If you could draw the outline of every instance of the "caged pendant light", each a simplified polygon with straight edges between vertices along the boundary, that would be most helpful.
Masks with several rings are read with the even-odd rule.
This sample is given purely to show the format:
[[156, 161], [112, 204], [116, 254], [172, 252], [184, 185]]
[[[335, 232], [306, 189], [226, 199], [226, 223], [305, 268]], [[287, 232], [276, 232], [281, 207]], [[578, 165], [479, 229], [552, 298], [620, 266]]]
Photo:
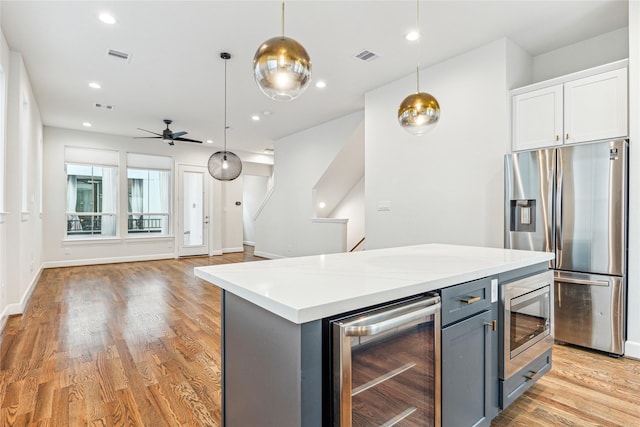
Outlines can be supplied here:
[[227, 132], [228, 128], [227, 123], [227, 61], [232, 57], [228, 52], [223, 52], [219, 55], [224, 61], [225, 65], [224, 80], [225, 84], [224, 89], [224, 150], [215, 153], [211, 155], [208, 161], [208, 169], [211, 176], [217, 180], [224, 181], [231, 181], [237, 178], [240, 174], [242, 170], [242, 163], [239, 157], [235, 154], [227, 150]]
[[[438, 102], [435, 97], [428, 93], [424, 92], [420, 92], [419, 67], [419, 43], [418, 41], [416, 64], [416, 75], [417, 89], [416, 93], [408, 96], [402, 101], [398, 109], [397, 115], [400, 126], [409, 133], [415, 136], [419, 136], [423, 135], [434, 127], [438, 122], [440, 115], [440, 107]], [[419, 0], [416, 0], [416, 25], [418, 32], [420, 28], [419, 21]]]
[[301, 95], [309, 85], [311, 78], [311, 62], [308, 54], [302, 45], [295, 40], [284, 36], [284, 0], [282, 0], [282, 32], [281, 36], [274, 37], [261, 44], [254, 55], [253, 66], [254, 77], [261, 91], [270, 98], [281, 101], [290, 101]]

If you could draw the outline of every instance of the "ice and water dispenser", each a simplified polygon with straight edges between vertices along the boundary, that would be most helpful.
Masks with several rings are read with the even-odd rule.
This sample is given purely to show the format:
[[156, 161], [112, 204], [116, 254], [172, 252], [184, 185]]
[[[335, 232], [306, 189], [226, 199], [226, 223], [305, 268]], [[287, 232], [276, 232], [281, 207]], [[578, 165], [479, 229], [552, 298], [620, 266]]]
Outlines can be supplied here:
[[510, 231], [523, 232], [535, 232], [536, 216], [536, 199], [516, 199], [514, 200], [510, 200]]

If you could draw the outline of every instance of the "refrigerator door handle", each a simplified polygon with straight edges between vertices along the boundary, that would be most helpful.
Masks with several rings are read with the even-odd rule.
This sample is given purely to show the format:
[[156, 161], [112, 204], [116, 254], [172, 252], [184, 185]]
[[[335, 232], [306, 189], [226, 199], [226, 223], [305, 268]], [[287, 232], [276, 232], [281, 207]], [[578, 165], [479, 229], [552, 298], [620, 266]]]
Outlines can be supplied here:
[[[562, 160], [562, 150], [557, 150], [557, 161], [556, 202], [555, 200], [556, 208], [556, 215], [555, 222], [556, 234], [555, 232], [556, 249], [559, 253], [562, 251], [563, 228], [562, 209], [562, 197], [564, 182], [563, 183], [564, 175]], [[556, 266], [560, 264], [560, 254], [556, 254]]]
[[572, 278], [567, 278], [564, 277], [560, 278], [555, 279], [561, 283], [581, 285], [596, 286], [602, 286], [607, 287], [610, 285], [608, 281], [598, 280], [591, 280]]

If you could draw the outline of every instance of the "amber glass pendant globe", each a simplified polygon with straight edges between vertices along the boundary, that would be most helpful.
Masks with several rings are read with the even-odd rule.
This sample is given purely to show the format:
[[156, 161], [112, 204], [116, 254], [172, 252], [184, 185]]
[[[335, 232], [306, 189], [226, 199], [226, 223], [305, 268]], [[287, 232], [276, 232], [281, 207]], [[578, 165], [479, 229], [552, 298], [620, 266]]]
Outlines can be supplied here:
[[263, 93], [274, 100], [287, 101], [295, 99], [305, 91], [311, 81], [311, 63], [310, 58], [303, 46], [294, 39], [282, 36], [278, 36], [264, 42], [255, 53], [253, 61], [253, 69], [256, 82]]
[[426, 133], [436, 125], [440, 116], [440, 107], [438, 101], [430, 93], [420, 92], [408, 96], [403, 100], [398, 109], [398, 120], [401, 127], [409, 133], [415, 136], [420, 136]]

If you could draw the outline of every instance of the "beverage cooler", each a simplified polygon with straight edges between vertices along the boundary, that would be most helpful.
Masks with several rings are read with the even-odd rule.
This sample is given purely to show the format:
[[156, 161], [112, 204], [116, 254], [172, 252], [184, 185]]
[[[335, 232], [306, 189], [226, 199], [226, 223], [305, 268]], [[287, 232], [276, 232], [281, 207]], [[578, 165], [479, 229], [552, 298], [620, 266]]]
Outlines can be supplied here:
[[428, 295], [353, 314], [329, 322], [332, 338], [332, 425], [349, 426], [389, 426], [393, 425], [430, 426], [440, 426], [440, 296]]

